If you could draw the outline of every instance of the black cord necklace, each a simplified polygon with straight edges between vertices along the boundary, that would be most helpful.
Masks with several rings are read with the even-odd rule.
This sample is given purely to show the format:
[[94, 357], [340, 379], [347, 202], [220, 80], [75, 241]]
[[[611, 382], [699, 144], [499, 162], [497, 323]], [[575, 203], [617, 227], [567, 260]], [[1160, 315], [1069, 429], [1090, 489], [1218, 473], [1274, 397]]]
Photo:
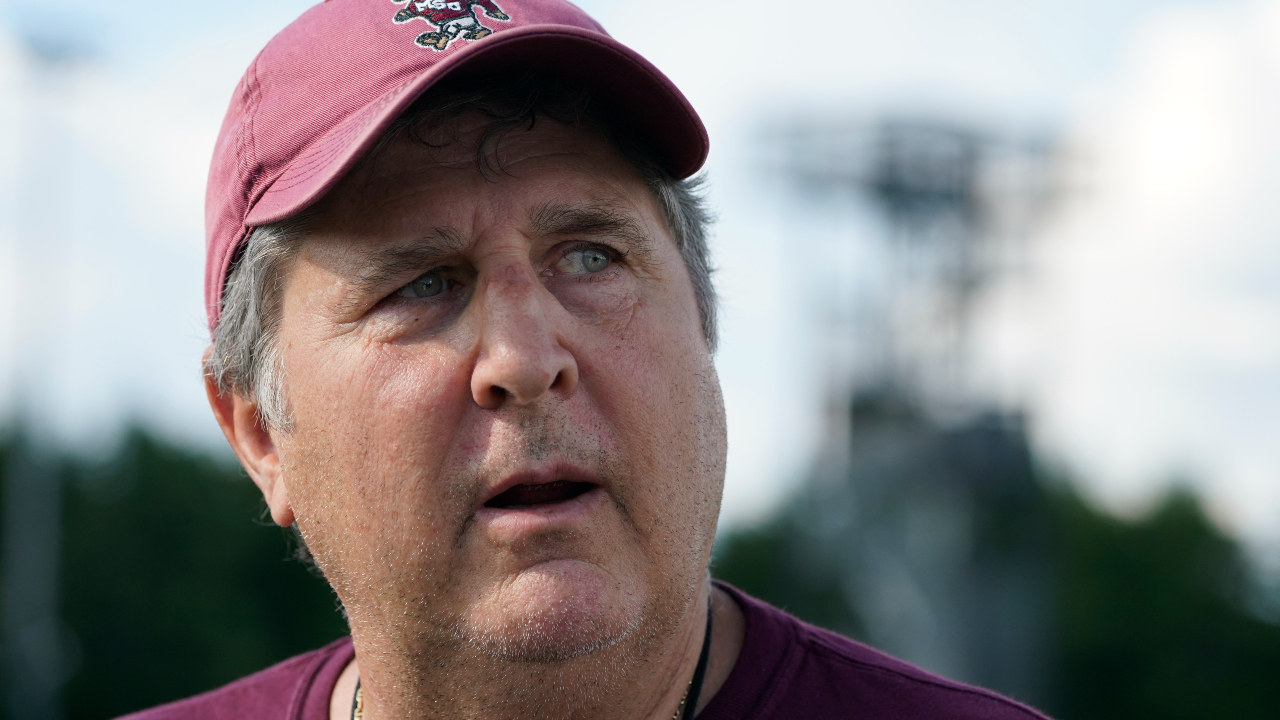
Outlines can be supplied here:
[[695, 716], [699, 698], [708, 664], [711, 641], [713, 609], [709, 598], [708, 605], [706, 629], [697, 667], [686, 695], [686, 701], [682, 701], [684, 712], [681, 720], [692, 720]]
[[[695, 672], [677, 710], [673, 720], [694, 720], [708, 662], [711, 642], [713, 610], [709, 599], [708, 606], [706, 628], [698, 662]], [[351, 720], [362, 720], [363, 712], [363, 697], [361, 680], [357, 677], [357, 683], [353, 696], [351, 716]]]

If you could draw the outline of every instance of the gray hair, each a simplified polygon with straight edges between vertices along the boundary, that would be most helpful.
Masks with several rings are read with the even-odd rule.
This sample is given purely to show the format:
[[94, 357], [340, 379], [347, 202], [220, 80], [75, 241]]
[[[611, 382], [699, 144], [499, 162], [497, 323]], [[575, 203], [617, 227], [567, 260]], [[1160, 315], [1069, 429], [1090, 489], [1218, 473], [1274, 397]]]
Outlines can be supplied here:
[[221, 315], [214, 331], [212, 348], [204, 364], [204, 372], [213, 379], [220, 393], [232, 393], [256, 401], [261, 419], [266, 427], [282, 430], [291, 430], [292, 420], [287, 407], [284, 370], [278, 339], [280, 324], [282, 285], [288, 262], [298, 245], [301, 224], [296, 218], [254, 228], [250, 233], [224, 287]]
[[[522, 95], [513, 102], [511, 86], [427, 96], [407, 112], [365, 158], [372, 157], [398, 132], [435, 147], [425, 130], [435, 129], [467, 112], [479, 110], [494, 121], [477, 146], [477, 165], [483, 171], [490, 167], [487, 146], [499, 133], [517, 129], [531, 129], [537, 117], [544, 116], [569, 124], [582, 123], [606, 133], [637, 170], [659, 204], [692, 281], [704, 338], [713, 352], [717, 341], [717, 312], [708, 245], [710, 218], [703, 194], [704, 176], [677, 181], [647, 147], [599, 120], [584, 91], [569, 91], [523, 78], [512, 84]], [[309, 213], [305, 211], [296, 217], [252, 229], [230, 271], [223, 291], [221, 316], [213, 335], [213, 346], [203, 369], [222, 393], [232, 392], [256, 402], [265, 426], [287, 432], [292, 426], [278, 337], [281, 319], [281, 291], [288, 264], [302, 240]]]

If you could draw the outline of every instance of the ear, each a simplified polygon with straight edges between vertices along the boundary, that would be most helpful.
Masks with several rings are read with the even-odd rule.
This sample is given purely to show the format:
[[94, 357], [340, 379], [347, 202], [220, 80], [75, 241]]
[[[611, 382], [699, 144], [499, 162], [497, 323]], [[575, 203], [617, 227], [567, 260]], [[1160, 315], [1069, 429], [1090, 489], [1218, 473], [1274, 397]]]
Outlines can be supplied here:
[[256, 402], [248, 400], [233, 392], [220, 392], [213, 378], [206, 373], [205, 378], [206, 393], [215, 417], [227, 440], [250, 476], [261, 491], [269, 507], [273, 521], [281, 526], [290, 526], [294, 521], [294, 515], [288, 500], [287, 488], [282, 475], [280, 461], [274, 439], [262, 421]]

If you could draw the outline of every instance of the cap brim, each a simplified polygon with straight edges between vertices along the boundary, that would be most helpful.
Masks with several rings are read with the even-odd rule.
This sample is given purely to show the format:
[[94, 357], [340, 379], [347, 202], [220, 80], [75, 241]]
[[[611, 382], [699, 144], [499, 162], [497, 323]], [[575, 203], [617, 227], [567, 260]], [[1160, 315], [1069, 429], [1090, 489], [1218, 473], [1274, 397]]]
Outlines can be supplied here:
[[454, 78], [462, 74], [488, 74], [514, 68], [520, 71], [547, 71], [584, 84], [592, 90], [593, 97], [610, 117], [620, 118], [659, 153], [674, 176], [684, 179], [697, 171], [705, 161], [709, 147], [707, 132], [687, 99], [659, 70], [639, 55], [605, 35], [590, 31], [556, 25], [532, 25], [505, 31], [470, 45], [378, 98], [316, 140], [293, 160], [253, 205], [245, 220], [245, 226], [256, 226], [289, 218], [320, 199], [365, 155], [387, 129], [419, 96], [446, 77]]

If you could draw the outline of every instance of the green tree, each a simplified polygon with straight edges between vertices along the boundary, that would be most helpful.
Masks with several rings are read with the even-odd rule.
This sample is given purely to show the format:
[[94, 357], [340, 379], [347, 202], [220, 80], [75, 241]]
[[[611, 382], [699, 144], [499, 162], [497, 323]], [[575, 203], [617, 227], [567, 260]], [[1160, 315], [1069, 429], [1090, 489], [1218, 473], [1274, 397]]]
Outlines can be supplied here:
[[1175, 493], [1145, 518], [1129, 522], [1094, 510], [1072, 492], [1054, 492], [1058, 613], [1059, 690], [1056, 709], [1063, 718], [1189, 720], [1275, 718], [1280, 709], [1280, 628], [1256, 617], [1244, 607], [1250, 579], [1240, 547], [1208, 521], [1195, 497], [1185, 492]]
[[82, 663], [64, 691], [70, 720], [99, 720], [205, 691], [342, 636], [347, 630], [329, 586], [291, 558], [282, 530], [264, 521], [261, 496], [238, 465], [176, 448], [134, 430], [109, 462], [95, 466], [65, 461], [60, 464], [66, 482], [61, 614], [78, 639]]
[[[1054, 586], [1051, 696], [1045, 709], [1061, 720], [1261, 720], [1277, 717], [1280, 695], [1280, 628], [1255, 616], [1245, 607], [1251, 581], [1241, 548], [1208, 520], [1195, 496], [1175, 492], [1145, 518], [1126, 520], [1094, 509], [1064, 483], [1045, 491], [1052, 539], [1042, 560], [1050, 567]], [[796, 573], [799, 525], [792, 506], [761, 527], [727, 534], [718, 542], [714, 574], [811, 622], [858, 637], [857, 622], [838, 594], [840, 577]]]

